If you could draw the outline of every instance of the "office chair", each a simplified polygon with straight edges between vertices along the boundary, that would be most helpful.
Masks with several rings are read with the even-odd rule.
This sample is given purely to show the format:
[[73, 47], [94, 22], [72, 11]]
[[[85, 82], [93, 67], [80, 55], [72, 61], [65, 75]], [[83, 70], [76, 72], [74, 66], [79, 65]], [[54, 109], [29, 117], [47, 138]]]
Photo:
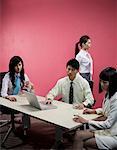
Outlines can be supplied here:
[[91, 89], [92, 92], [93, 90], [94, 82], [92, 81], [88, 81]]
[[[0, 111], [2, 116], [2, 114], [6, 114], [10, 115], [11, 119], [10, 117], [10, 120], [0, 120], [0, 128], [4, 127], [5, 126], [9, 126], [9, 127], [4, 137], [3, 136], [3, 140], [1, 142], [1, 146], [3, 147], [5, 143], [5, 142], [9, 136], [12, 131], [14, 132], [15, 130], [15, 120], [14, 122], [15, 115], [17, 112], [4, 106], [0, 105]], [[0, 75], [0, 97], [1, 95], [2, 81], [2, 80], [7, 72], [1, 72]]]
[[[11, 122], [8, 120], [0, 120], [0, 128], [9, 124]], [[0, 75], [0, 95], [1, 97], [1, 93], [2, 83], [2, 79], [3, 79], [5, 74], [7, 73], [5, 72], [1, 72]], [[4, 107], [0, 105], [0, 115], [8, 113], [8, 109], [6, 113], [5, 111], [5, 107]], [[10, 112], [9, 111], [9, 113], [10, 113]]]

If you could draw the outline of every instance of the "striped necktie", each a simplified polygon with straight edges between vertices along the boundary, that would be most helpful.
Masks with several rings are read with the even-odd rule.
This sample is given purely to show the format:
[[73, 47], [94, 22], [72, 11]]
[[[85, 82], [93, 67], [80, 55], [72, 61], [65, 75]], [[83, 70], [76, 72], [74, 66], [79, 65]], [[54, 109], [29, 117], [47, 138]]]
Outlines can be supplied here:
[[70, 82], [70, 86], [69, 95], [69, 104], [73, 104], [73, 82]]
[[15, 87], [13, 91], [13, 95], [17, 95], [19, 92], [21, 88], [21, 81], [19, 76], [17, 75], [15, 78]]

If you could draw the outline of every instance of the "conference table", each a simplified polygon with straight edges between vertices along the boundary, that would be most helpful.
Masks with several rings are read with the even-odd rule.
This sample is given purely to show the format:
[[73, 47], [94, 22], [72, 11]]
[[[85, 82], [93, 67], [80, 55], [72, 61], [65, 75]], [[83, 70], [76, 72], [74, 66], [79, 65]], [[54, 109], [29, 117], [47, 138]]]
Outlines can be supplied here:
[[[36, 108], [31, 106], [28, 101], [24, 94], [15, 96], [13, 97], [16, 97], [17, 101], [15, 102], [10, 101], [7, 99], [0, 97], [0, 105], [4, 106], [9, 108], [20, 112], [30, 116], [37, 119], [42, 120], [49, 123], [54, 124], [56, 128], [55, 141], [59, 141], [62, 135], [61, 130], [61, 129], [65, 129], [72, 130], [77, 128], [82, 125], [80, 124], [82, 123], [77, 123], [73, 121], [74, 114], [75, 115], [79, 115], [89, 120], [94, 119], [98, 117], [98, 115], [94, 114], [83, 114], [83, 110], [74, 109], [72, 104], [67, 104], [67, 103], [55, 100], [53, 100], [52, 104], [58, 107], [55, 109], [44, 110], [40, 110]], [[37, 96], [38, 100], [40, 101], [44, 101], [45, 99], [45, 97], [41, 96]]]

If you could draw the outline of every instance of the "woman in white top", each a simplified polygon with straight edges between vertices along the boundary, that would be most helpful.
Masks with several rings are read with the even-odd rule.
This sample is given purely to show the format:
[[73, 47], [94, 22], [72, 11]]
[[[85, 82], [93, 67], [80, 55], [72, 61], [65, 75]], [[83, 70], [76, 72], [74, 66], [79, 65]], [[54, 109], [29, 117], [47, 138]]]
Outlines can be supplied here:
[[106, 150], [117, 149], [117, 73], [115, 68], [109, 67], [105, 69], [100, 73], [100, 79], [99, 90], [100, 92], [105, 91], [106, 93], [103, 103], [102, 108], [94, 109], [85, 109], [84, 112], [86, 114], [99, 114], [103, 115], [103, 119], [95, 121], [93, 120], [87, 120], [79, 116], [76, 116], [74, 119], [75, 122], [78, 122], [86, 124], [89, 126], [89, 130], [83, 131], [77, 131], [74, 139], [73, 148], [74, 150], [78, 149], [79, 150], [83, 149], [83, 147], [87, 149], [93, 148], [94, 149], [104, 149]]
[[28, 77], [24, 72], [24, 64], [22, 58], [18, 56], [15, 56], [11, 58], [9, 64], [9, 72], [7, 73], [6, 74], [3, 79], [2, 82], [1, 96], [6, 98], [10, 100], [11, 101], [16, 101], [16, 98], [12, 96], [8, 96], [11, 95], [15, 95], [19, 94], [22, 90], [23, 89], [30, 91], [33, 91], [33, 86]]
[[[80, 41], [76, 43], [75, 52], [75, 57], [78, 62], [79, 62], [80, 68], [79, 66], [79, 71], [82, 77], [84, 77], [89, 83], [91, 87], [92, 80], [93, 68], [93, 61], [91, 56], [89, 52], [88, 51], [91, 45], [91, 40], [89, 36], [85, 35], [83, 36], [78, 40]], [[80, 45], [80, 49], [79, 47]], [[91, 88], [92, 90], [92, 87]]]
[[[11, 95], [16, 95], [22, 92], [22, 90], [26, 90], [30, 92], [34, 92], [33, 84], [30, 81], [28, 77], [24, 72], [24, 64], [22, 58], [18, 56], [15, 56], [11, 58], [9, 64], [9, 70], [4, 77], [2, 81], [1, 96], [11, 101], [16, 101], [16, 98], [13, 96]], [[23, 115], [22, 117], [24, 129], [26, 129], [30, 127], [30, 117], [28, 115], [24, 114]], [[18, 112], [13, 112], [16, 113]]]

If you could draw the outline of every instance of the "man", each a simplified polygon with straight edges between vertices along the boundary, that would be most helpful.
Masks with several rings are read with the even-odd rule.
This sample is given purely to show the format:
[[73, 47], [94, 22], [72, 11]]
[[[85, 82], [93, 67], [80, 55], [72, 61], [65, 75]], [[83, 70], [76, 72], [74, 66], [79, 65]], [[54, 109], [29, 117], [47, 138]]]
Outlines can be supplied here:
[[67, 76], [63, 78], [59, 79], [55, 86], [50, 90], [46, 97], [48, 103], [52, 103], [50, 102], [57, 96], [62, 95], [62, 101], [66, 102], [67, 103], [73, 104], [74, 103], [78, 103], [77, 108], [82, 109], [85, 107], [91, 107], [93, 105], [94, 101], [94, 100], [89, 84], [86, 79], [85, 79], [78, 73], [79, 67], [79, 63], [76, 59], [72, 59], [67, 62], [66, 67]]

